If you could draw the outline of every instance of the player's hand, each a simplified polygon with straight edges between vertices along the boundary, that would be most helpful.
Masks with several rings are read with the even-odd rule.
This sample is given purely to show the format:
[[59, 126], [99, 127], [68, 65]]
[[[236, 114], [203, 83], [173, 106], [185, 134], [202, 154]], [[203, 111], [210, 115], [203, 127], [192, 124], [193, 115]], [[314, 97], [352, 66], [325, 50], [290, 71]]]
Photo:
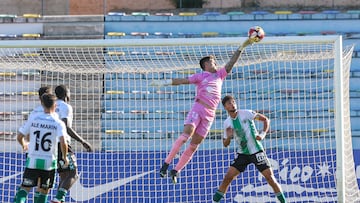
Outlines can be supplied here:
[[229, 127], [227, 128], [226, 129], [226, 134], [229, 139], [232, 139], [233, 138], [234, 130], [233, 128]]
[[260, 141], [264, 139], [266, 135], [266, 132], [262, 132], [260, 133], [256, 136], [256, 140]]
[[61, 165], [61, 169], [62, 167], [63, 169], [68, 167], [69, 165], [69, 160], [67, 156], [66, 157], [62, 157], [64, 158], [60, 161], [64, 162], [59, 165]]
[[87, 142], [84, 142], [82, 143], [84, 148], [85, 148], [87, 152], [93, 152], [93, 148], [91, 144]]
[[24, 145], [22, 147], [24, 152], [27, 152], [28, 150], [28, 144], [30, 143], [24, 143]]

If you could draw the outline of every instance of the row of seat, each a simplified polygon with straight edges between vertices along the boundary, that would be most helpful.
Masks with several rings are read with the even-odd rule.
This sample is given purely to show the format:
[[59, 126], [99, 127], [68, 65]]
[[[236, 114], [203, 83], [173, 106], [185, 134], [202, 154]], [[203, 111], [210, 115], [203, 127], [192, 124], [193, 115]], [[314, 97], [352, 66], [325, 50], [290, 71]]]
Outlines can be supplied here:
[[[248, 12], [240, 11], [231, 11], [224, 13], [219, 12], [215, 11], [211, 11], [202, 13], [194, 12], [180, 12], [176, 15], [181, 16], [195, 16], [199, 15], [208, 16], [231, 15], [229, 16], [236, 15], [242, 15], [246, 14], [259, 15], [275, 14], [279, 15], [300, 14], [307, 15], [312, 14], [316, 14], [320, 13], [325, 14], [338, 14], [342, 13], [353, 14], [360, 14], [360, 10], [349, 10], [345, 11], [335, 10], [325, 10], [321, 11], [309, 10], [302, 10], [298, 11], [284, 10], [269, 11], [263, 10], [257, 10]], [[159, 16], [174, 16], [174, 13], [170, 12], [158, 12], [151, 14], [153, 13], [145, 12], [133, 12], [129, 13], [123, 12], [110, 12], [106, 15], [111, 16], [125, 16], [129, 15], [134, 16], [148, 16], [152, 15]]]

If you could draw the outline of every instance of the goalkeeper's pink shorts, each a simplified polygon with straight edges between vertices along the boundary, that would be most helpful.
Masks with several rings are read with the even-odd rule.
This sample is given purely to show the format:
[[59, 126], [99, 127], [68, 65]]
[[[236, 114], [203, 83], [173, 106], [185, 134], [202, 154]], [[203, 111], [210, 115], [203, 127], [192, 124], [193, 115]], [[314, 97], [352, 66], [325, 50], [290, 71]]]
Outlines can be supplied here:
[[195, 129], [195, 133], [205, 138], [207, 135], [215, 118], [215, 110], [213, 109], [209, 109], [205, 107], [201, 104], [197, 102], [195, 102], [191, 110], [189, 111], [185, 120], [184, 125], [192, 125]]

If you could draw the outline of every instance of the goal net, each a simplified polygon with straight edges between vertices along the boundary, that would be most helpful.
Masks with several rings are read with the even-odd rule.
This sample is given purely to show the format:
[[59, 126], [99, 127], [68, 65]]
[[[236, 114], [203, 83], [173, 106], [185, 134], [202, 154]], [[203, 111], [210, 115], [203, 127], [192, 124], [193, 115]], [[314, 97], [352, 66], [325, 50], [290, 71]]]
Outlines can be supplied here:
[[[175, 185], [167, 178], [160, 178], [158, 172], [173, 143], [183, 130], [184, 119], [193, 102], [196, 93], [194, 85], [186, 85], [157, 88], [149, 86], [150, 81], [159, 79], [182, 78], [201, 71], [199, 64], [200, 57], [214, 55], [219, 66], [225, 65], [235, 50], [246, 38], [188, 38], [184, 39], [99, 40], [52, 40], [0, 41], [0, 81], [1, 85], [0, 104], [0, 202], [11, 202], [17, 187], [21, 182], [25, 156], [16, 140], [17, 129], [23, 124], [29, 113], [39, 102], [37, 91], [41, 86], [55, 87], [61, 84], [68, 86], [71, 93], [70, 103], [74, 109], [73, 129], [94, 146], [95, 152], [86, 152], [80, 144], [73, 140], [71, 145], [75, 148], [79, 169], [79, 179], [68, 193], [66, 202], [210, 202], [236, 153], [234, 142], [227, 149], [222, 146], [223, 121], [228, 117], [222, 106], [218, 107], [215, 120], [208, 136], [190, 162], [180, 174], [179, 183]], [[230, 94], [237, 98], [238, 108], [255, 110], [268, 116], [271, 121], [270, 131], [263, 143], [277, 179], [289, 202], [360, 202], [358, 183], [355, 174], [351, 136], [349, 105], [349, 71], [353, 47], [342, 47], [342, 36], [312, 36], [308, 37], [268, 37], [261, 42], [247, 47], [223, 85], [222, 96]], [[250, 165], [231, 185], [224, 199], [230, 202], [277, 202], [275, 195], [264, 179], [254, 166]], [[55, 197], [56, 183], [50, 197]], [[31, 203], [33, 192], [28, 196]]]

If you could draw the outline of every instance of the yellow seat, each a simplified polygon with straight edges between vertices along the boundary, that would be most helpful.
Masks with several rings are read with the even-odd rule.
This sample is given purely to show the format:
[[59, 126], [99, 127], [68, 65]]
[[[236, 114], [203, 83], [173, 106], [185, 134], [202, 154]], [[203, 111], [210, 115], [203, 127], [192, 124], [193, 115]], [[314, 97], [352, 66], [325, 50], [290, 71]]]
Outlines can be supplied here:
[[124, 134], [124, 131], [122, 130], [105, 130], [105, 133], [108, 134]]
[[124, 91], [116, 90], [110, 90], [105, 92], [108, 94], [124, 94]]
[[178, 73], [185, 74], [195, 74], [195, 71], [193, 70], [181, 70], [183, 71], [178, 71]]
[[20, 93], [22, 94], [20, 95], [27, 96], [31, 96], [38, 95], [38, 92], [35, 92], [25, 91]]
[[125, 52], [119, 51], [108, 51], [108, 55], [111, 55], [109, 56], [114, 55], [121, 56], [125, 55]]
[[33, 34], [22, 34], [22, 37], [27, 38], [38, 38], [42, 35], [35, 33]]
[[328, 129], [324, 129], [320, 128], [321, 129], [312, 129], [311, 131], [314, 133], [322, 133], [330, 131]]
[[204, 37], [216, 37], [220, 34], [217, 32], [203, 32], [202, 35]]
[[23, 56], [27, 57], [31, 57], [40, 56], [40, 53], [24, 53]]
[[29, 13], [27, 14], [23, 14], [23, 16], [21, 17], [28, 18], [41, 18], [41, 15], [39, 14], [33, 14]]
[[124, 36], [127, 35], [123, 32], [108, 32], [107, 35], [110, 36]]
[[16, 76], [16, 73], [12, 72], [0, 72], [0, 76], [7, 77], [11, 77]]
[[179, 16], [195, 16], [198, 14], [195, 12], [181, 12], [180, 11]]
[[292, 11], [275, 11], [274, 14], [283, 15], [293, 14], [292, 13]]
[[218, 134], [222, 134], [224, 131], [221, 129], [212, 129], [211, 128], [210, 133]]

